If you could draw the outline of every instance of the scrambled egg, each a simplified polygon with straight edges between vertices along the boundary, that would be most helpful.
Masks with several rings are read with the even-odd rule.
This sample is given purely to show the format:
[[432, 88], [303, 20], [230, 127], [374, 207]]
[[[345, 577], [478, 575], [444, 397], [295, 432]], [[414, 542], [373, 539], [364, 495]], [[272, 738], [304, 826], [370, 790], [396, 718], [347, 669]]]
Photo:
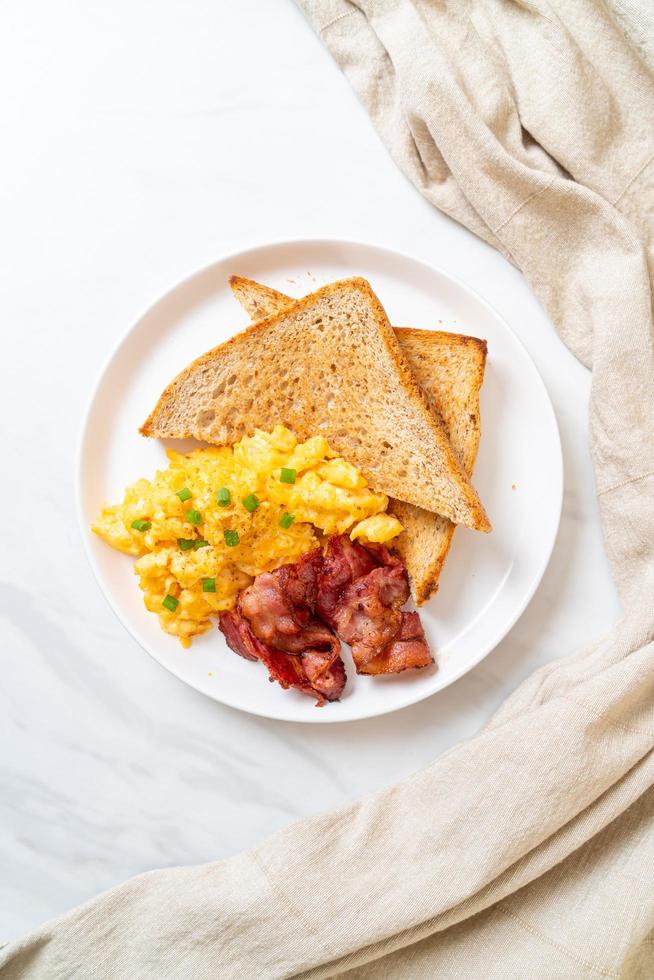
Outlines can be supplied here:
[[169, 450], [169, 465], [151, 480], [141, 479], [127, 489], [122, 504], [106, 507], [91, 529], [113, 547], [137, 558], [135, 569], [147, 609], [158, 614], [162, 628], [188, 646], [192, 637], [210, 630], [214, 614], [234, 607], [238, 592], [258, 574], [294, 561], [319, 543], [321, 534], [350, 532], [352, 539], [383, 543], [399, 534], [403, 525], [386, 512], [388, 497], [372, 491], [357, 468], [336, 455], [320, 435], [299, 444], [292, 432], [278, 424], [270, 434], [260, 430], [231, 447], [199, 449], [185, 455]]

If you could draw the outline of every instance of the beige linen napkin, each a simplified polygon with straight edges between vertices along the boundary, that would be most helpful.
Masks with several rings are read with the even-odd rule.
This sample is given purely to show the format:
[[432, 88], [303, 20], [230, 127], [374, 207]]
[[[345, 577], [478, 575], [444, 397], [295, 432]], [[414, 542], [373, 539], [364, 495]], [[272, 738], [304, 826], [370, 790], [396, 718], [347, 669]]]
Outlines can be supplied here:
[[394, 158], [430, 201], [503, 251], [522, 269], [568, 345], [592, 370], [591, 435], [606, 546], [625, 609], [624, 619], [602, 642], [541, 669], [512, 695], [485, 730], [409, 780], [335, 812], [301, 821], [235, 858], [200, 867], [154, 872], [132, 880], [0, 952], [0, 975], [6, 977], [187, 978], [329, 977], [376, 978], [650, 978], [654, 976], [654, 368], [652, 301], [654, 198], [654, 94], [651, 73], [654, 25], [649, 2], [584, 0], [359, 0], [302, 0], [302, 5], [357, 91]]

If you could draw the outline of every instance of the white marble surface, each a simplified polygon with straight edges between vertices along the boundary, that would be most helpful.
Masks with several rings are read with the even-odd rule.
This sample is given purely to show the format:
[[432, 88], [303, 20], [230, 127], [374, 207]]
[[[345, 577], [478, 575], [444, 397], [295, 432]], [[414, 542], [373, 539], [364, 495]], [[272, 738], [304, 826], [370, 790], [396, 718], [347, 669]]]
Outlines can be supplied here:
[[[602, 548], [587, 441], [588, 375], [563, 347], [520, 274], [488, 247], [432, 209], [394, 167], [339, 71], [291, 1], [153, 0], [54, 4], [41, 0], [10, 0], [0, 11], [0, 114], [5, 137], [0, 163], [0, 301], [3, 441], [2, 496], [5, 523], [1, 553], [0, 939], [9, 939], [134, 874], [156, 867], [207, 861], [243, 849], [296, 817], [341, 803], [406, 775], [478, 728], [508, 693], [539, 664], [569, 652], [606, 630], [620, 612]], [[374, 241], [414, 253], [465, 279], [496, 306], [525, 342], [549, 387], [561, 429], [567, 479], [563, 517], [552, 561], [534, 600], [506, 640], [479, 668], [439, 695], [397, 714], [366, 722], [313, 728], [256, 719], [220, 706], [185, 687], [144, 654], [121, 628], [100, 594], [82, 554], [71, 483], [80, 418], [98, 369], [117, 338], [146, 306], [180, 278], [228, 250], [262, 241], [308, 235], [331, 235]]]

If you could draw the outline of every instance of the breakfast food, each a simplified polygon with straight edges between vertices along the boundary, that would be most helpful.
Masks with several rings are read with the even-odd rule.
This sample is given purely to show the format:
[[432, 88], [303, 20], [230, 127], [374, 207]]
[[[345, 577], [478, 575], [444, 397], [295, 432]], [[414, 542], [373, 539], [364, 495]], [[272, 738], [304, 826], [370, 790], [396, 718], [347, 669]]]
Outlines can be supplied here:
[[151, 480], [141, 479], [127, 489], [122, 504], [104, 508], [92, 529], [113, 547], [137, 558], [135, 568], [148, 610], [158, 613], [162, 628], [188, 645], [192, 638], [209, 630], [216, 613], [233, 608], [239, 591], [249, 585], [255, 576], [294, 561], [317, 546], [320, 535], [347, 532], [367, 542], [388, 542], [402, 530], [400, 522], [386, 511], [389, 498], [371, 490], [357, 468], [337, 455], [321, 435], [300, 443], [288, 429], [277, 425], [270, 433], [258, 430], [233, 446], [198, 449], [185, 455], [169, 451], [169, 465]]
[[220, 627], [229, 648], [247, 660], [259, 661], [267, 668], [270, 681], [277, 681], [284, 690], [293, 689], [316, 698], [316, 706], [321, 707], [328, 701], [339, 701], [346, 684], [345, 667], [340, 655], [333, 661], [320, 651], [312, 650], [293, 655], [271, 648], [257, 639], [246, 620], [236, 612], [221, 613]]
[[340, 653], [340, 642], [326, 624], [320, 622], [315, 615], [317, 576], [322, 560], [319, 547], [300, 558], [295, 564], [283, 566], [275, 571], [258, 576], [251, 587], [243, 592], [234, 611], [221, 613], [220, 627], [230, 648], [245, 659], [261, 661], [268, 670], [271, 681], [277, 681], [284, 689], [293, 688], [317, 698], [317, 706], [340, 698], [346, 683], [345, 669]]
[[334, 535], [329, 538], [325, 552], [318, 548], [300, 558], [297, 562], [260, 575], [240, 594], [236, 609], [221, 614], [220, 627], [230, 648], [247, 659], [259, 660], [268, 668], [270, 679], [316, 697], [318, 706], [340, 698], [347, 676], [340, 652], [340, 640], [350, 644], [357, 674], [396, 674], [406, 669], [430, 667], [433, 660], [417, 613], [401, 610], [409, 596], [407, 573], [401, 559], [379, 545], [364, 546], [345, 535]]
[[358, 278], [335, 282], [298, 301], [246, 278], [234, 277], [229, 281], [238, 301], [258, 322], [191, 363], [168, 385], [140, 431], [151, 438], [196, 438], [211, 444], [187, 453], [168, 451], [169, 466], [127, 488], [122, 504], [105, 507], [92, 529], [112, 546], [136, 558], [135, 569], [147, 608], [158, 614], [161, 627], [187, 646], [216, 620], [228, 646], [245, 659], [263, 663], [271, 680], [315, 698], [318, 706], [340, 699], [347, 681], [341, 643], [349, 645], [356, 674], [379, 676], [430, 667], [434, 662], [418, 612], [405, 608], [411, 589], [418, 606], [434, 593], [456, 522], [487, 533], [491, 526], [470, 479], [480, 437], [479, 398], [487, 353], [485, 341], [436, 331], [392, 328], [368, 282]]
[[[442, 420], [453, 450], [468, 475], [472, 475], [480, 438], [479, 396], [484, 374], [487, 346], [484, 340], [441, 331], [395, 328], [395, 334], [417, 381], [424, 392], [432, 409]], [[452, 541], [455, 525], [447, 518], [399, 500], [392, 500], [390, 506], [404, 526], [404, 531], [394, 544], [406, 563], [414, 599], [417, 605], [422, 605], [436, 592], [441, 571]], [[294, 302], [292, 298], [274, 289], [249, 279], [232, 275], [230, 285], [236, 298], [254, 320], [279, 312]]]
[[316, 604], [316, 610], [321, 619], [333, 628], [339, 637], [350, 645], [357, 674], [381, 674], [398, 673], [410, 668], [422, 668], [430, 665], [433, 661], [418, 614], [401, 610], [409, 598], [408, 576], [403, 560], [383, 546], [363, 546], [343, 535], [331, 537], [328, 543], [319, 576]]
[[332, 447], [355, 465], [371, 485], [396, 498], [433, 511], [478, 530], [489, 531], [491, 526], [477, 495], [417, 383], [379, 301], [365, 280], [356, 278], [330, 284], [271, 317], [263, 319], [191, 363], [166, 389], [140, 431], [145, 435], [161, 438], [192, 437], [219, 444], [234, 443], [257, 427], [266, 428], [272, 419], [285, 423], [301, 440], [320, 432]]
[[[455, 454], [468, 476], [472, 476], [481, 434], [480, 415], [480, 392], [484, 377], [487, 349], [486, 342], [477, 338], [443, 332], [401, 329], [399, 333], [413, 371], [431, 406], [441, 417]], [[440, 514], [435, 514], [394, 499], [389, 507], [406, 529], [394, 544], [406, 563], [410, 573], [414, 600], [419, 607], [437, 592], [441, 572], [457, 525]]]
[[300, 558], [297, 563], [283, 566], [275, 571], [258, 576], [252, 585], [241, 594], [236, 610], [221, 614], [220, 627], [230, 648], [247, 659], [260, 660], [268, 670], [270, 679], [285, 688], [291, 687], [317, 698], [317, 706], [340, 698], [346, 682], [345, 668], [340, 653], [341, 649], [339, 640], [329, 627], [318, 619], [315, 612], [318, 573], [322, 562], [322, 551], [318, 548]]

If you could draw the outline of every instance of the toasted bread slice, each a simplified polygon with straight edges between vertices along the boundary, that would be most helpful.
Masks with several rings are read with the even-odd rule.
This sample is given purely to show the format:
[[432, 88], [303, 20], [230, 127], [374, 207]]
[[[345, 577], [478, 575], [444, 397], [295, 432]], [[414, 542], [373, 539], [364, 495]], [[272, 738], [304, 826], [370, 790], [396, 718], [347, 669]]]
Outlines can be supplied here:
[[[479, 396], [484, 375], [487, 346], [485, 340], [446, 332], [399, 328], [394, 331], [402, 349], [433, 410], [440, 415], [454, 451], [468, 475], [472, 474], [480, 438]], [[417, 605], [423, 604], [436, 592], [441, 571], [451, 544], [455, 524], [443, 517], [394, 499], [391, 508], [406, 528], [395, 545], [404, 557], [411, 582], [413, 595]], [[293, 301], [292, 297], [249, 279], [233, 276], [229, 282], [237, 299], [253, 319], [281, 311]]]
[[380, 303], [366, 280], [354, 278], [330, 284], [279, 312], [264, 319], [192, 362], [166, 389], [141, 429], [144, 436], [181, 438], [192, 437], [218, 444], [233, 443], [258, 428], [269, 428], [277, 422], [285, 423], [301, 440], [322, 433], [333, 447], [353, 462], [376, 489], [479, 530], [490, 531], [490, 524], [476, 493], [452, 449], [441, 423], [436, 419], [412, 373]]
[[[487, 348], [486, 342], [477, 338], [435, 331], [409, 329], [396, 329], [399, 342], [416, 378], [434, 411], [440, 415], [454, 451], [468, 475], [472, 475], [481, 433], [479, 399], [484, 376]], [[403, 557], [412, 583], [412, 591], [417, 605], [422, 605], [437, 591], [440, 574], [451, 544], [456, 525], [442, 516], [394, 499], [390, 507], [405, 528], [395, 545]]]

